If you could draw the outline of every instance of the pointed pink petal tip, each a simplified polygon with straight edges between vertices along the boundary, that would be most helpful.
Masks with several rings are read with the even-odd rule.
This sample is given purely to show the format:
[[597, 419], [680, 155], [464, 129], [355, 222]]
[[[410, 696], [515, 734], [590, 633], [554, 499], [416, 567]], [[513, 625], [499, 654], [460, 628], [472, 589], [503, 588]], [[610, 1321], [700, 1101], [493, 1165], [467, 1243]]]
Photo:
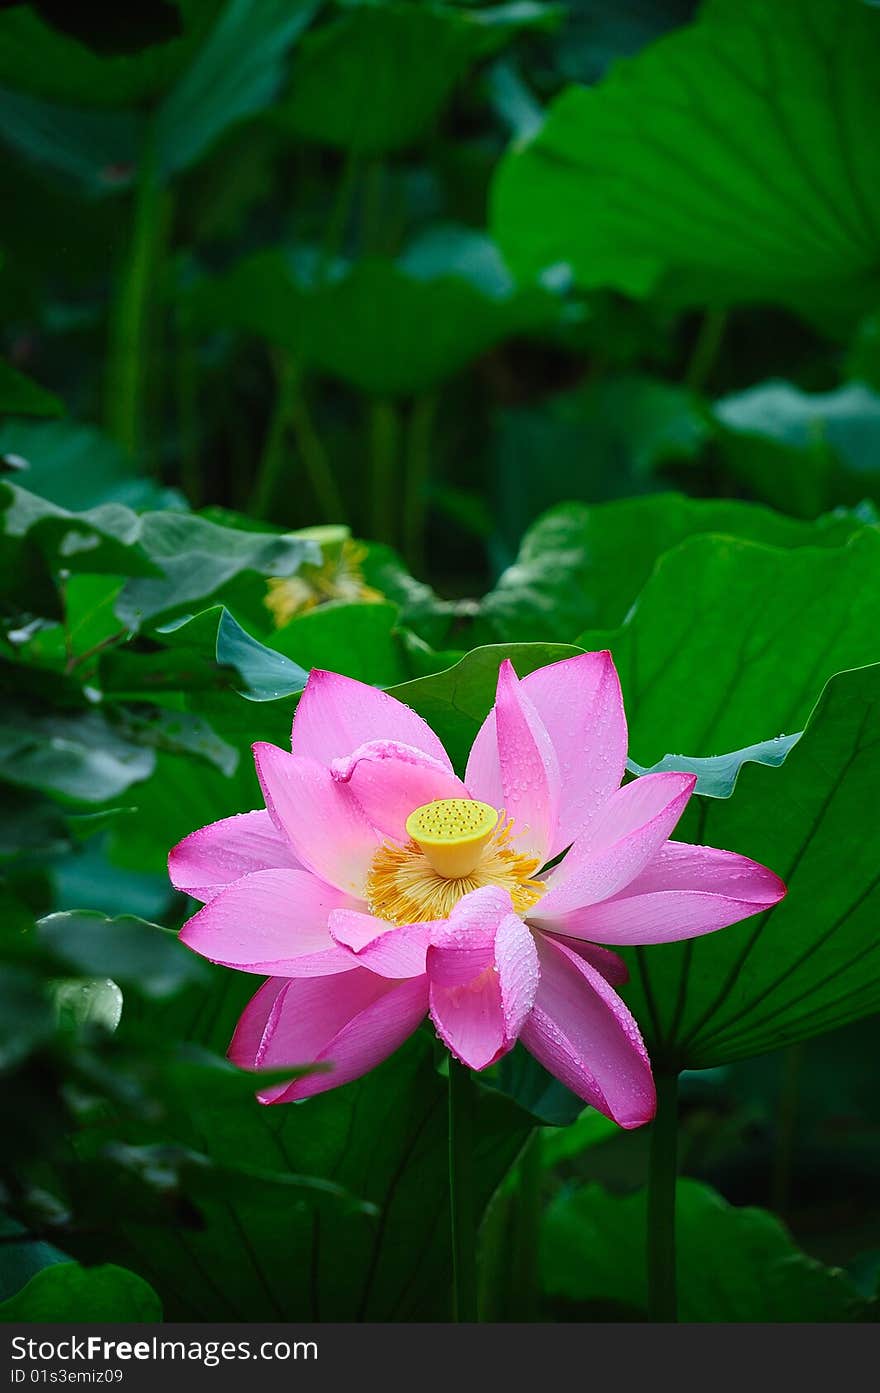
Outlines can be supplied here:
[[256, 994], [243, 1012], [227, 1054], [241, 1068], [285, 1069], [326, 1063], [330, 1070], [265, 1088], [258, 1096], [262, 1103], [292, 1102], [322, 1093], [356, 1079], [384, 1061], [412, 1034], [427, 1013], [427, 983], [423, 976], [396, 983], [358, 967], [334, 977], [289, 980], [270, 979]]
[[630, 1012], [599, 971], [567, 947], [540, 933], [536, 935], [541, 975], [534, 1006], [520, 1034], [524, 1046], [555, 1076], [573, 1092], [626, 1130], [649, 1123], [656, 1109], [656, 1097], [650, 1063], [639, 1029]]
[[463, 897], [448, 920], [437, 924], [432, 933], [426, 961], [430, 992], [430, 1015], [438, 1034], [452, 1054], [470, 1068], [478, 1071], [490, 1066], [512, 1047], [534, 1002], [539, 973], [536, 947], [531, 932], [512, 910], [508, 892], [488, 886]]

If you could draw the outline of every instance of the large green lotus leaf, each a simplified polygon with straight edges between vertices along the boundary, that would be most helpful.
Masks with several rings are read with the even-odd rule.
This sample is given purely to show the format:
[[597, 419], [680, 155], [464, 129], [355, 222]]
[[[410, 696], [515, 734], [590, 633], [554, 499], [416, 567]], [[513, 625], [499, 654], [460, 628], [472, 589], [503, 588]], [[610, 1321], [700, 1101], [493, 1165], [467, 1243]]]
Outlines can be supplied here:
[[723, 755], [704, 757], [694, 757], [679, 755], [667, 755], [648, 769], [630, 758], [627, 762], [629, 772], [640, 776], [648, 773], [673, 771], [693, 773], [696, 777], [695, 792], [712, 798], [727, 798], [732, 794], [742, 767], [748, 763], [756, 763], [776, 768], [784, 762], [790, 751], [800, 738], [801, 731], [790, 735], [773, 738]]
[[691, 20], [697, 0], [619, 0], [611, 7], [603, 0], [573, 0], [567, 7], [567, 19], [555, 45], [555, 65], [561, 76], [570, 81], [591, 82], [598, 80], [620, 56], [633, 54], [665, 32]]
[[33, 668], [51, 668], [58, 673], [73, 663], [74, 667], [91, 662], [96, 651], [122, 639], [121, 626], [113, 611], [113, 605], [123, 582], [121, 578], [111, 575], [73, 573], [66, 577], [64, 585], [64, 622], [50, 623], [43, 621], [31, 631], [25, 642], [17, 644], [17, 652], [21, 663]]
[[643, 1029], [655, 1065], [666, 1069], [703, 1068], [762, 1053], [838, 1026], [880, 1009], [880, 942], [876, 930], [880, 901], [880, 877], [874, 840], [866, 831], [874, 825], [880, 764], [880, 664], [838, 674], [828, 683], [802, 736], [779, 768], [753, 763], [743, 765], [730, 799], [695, 799], [675, 834], [680, 839], [733, 850], [771, 867], [788, 884], [788, 897], [763, 915], [689, 942], [623, 950], [632, 975], [625, 993]]
[[190, 712], [206, 722], [221, 740], [239, 754], [236, 769], [229, 775], [203, 762], [196, 772], [189, 762], [161, 751], [156, 755], [155, 772], [126, 799], [137, 807], [136, 814], [110, 829], [110, 856], [115, 865], [142, 872], [166, 872], [168, 849], [193, 830], [224, 817], [265, 806], [255, 772], [251, 747], [255, 741], [266, 741], [288, 749], [296, 697], [304, 684], [304, 675], [288, 696], [239, 692], [207, 689], [192, 691], [183, 698]]
[[391, 694], [413, 708], [427, 721], [442, 740], [457, 770], [463, 771], [473, 739], [494, 702], [499, 666], [505, 658], [510, 658], [520, 678], [539, 667], [576, 655], [581, 650], [570, 645], [547, 643], [525, 643], [494, 645], [476, 648], [447, 670], [392, 687]]
[[380, 543], [364, 544], [365, 555], [361, 564], [365, 583], [399, 606], [402, 621], [417, 632], [435, 651], [452, 646], [454, 637], [452, 630], [456, 620], [464, 610], [469, 612], [473, 607], [470, 601], [450, 601], [440, 597], [428, 585], [412, 576], [400, 558], [391, 548]]
[[155, 632], [155, 637], [168, 647], [149, 653], [136, 653], [123, 649], [110, 654], [100, 665], [104, 689], [117, 692], [140, 693], [160, 690], [192, 693], [207, 690], [221, 691], [232, 688], [249, 701], [270, 702], [302, 692], [308, 677], [308, 671], [279, 652], [256, 639], [220, 604], [180, 620], [172, 621]]
[[824, 518], [812, 525], [794, 521], [758, 506], [738, 502], [693, 500], [672, 493], [591, 506], [576, 504], [560, 505], [538, 520], [524, 537], [517, 560], [502, 575], [493, 590], [481, 602], [474, 635], [482, 642], [551, 639], [570, 643], [585, 626], [614, 625], [621, 622], [646, 581], [659, 557], [689, 536], [704, 533], [721, 533], [788, 548], [808, 546], [838, 547], [862, 527], [857, 517], [846, 515]]
[[727, 537], [695, 536], [664, 556], [618, 631], [586, 631], [577, 642], [589, 650], [611, 647], [621, 677], [630, 731], [630, 754], [646, 766], [668, 754], [713, 755], [801, 731], [826, 680], [834, 673], [880, 660], [880, 530], [865, 527], [842, 549], [803, 548], [787, 551]]
[[19, 5], [4, 10], [0, 18], [0, 81], [57, 101], [83, 106], [123, 106], [156, 97], [187, 64], [222, 6], [223, 0], [183, 0], [180, 6], [186, 29], [181, 36], [149, 46], [135, 54], [101, 55], [75, 37], [50, 25], [29, 6]]
[[284, 77], [288, 51], [318, 11], [320, 0], [229, 0], [211, 30], [164, 99], [157, 112], [154, 135], [159, 172], [167, 177], [197, 160], [228, 127], [266, 108], [275, 99]]
[[21, 1290], [0, 1305], [0, 1323], [73, 1322], [83, 1323], [108, 1322], [157, 1322], [162, 1320], [162, 1303], [153, 1288], [137, 1274], [111, 1263], [94, 1268], [85, 1268], [74, 1262], [60, 1262], [44, 1268], [33, 1276]]
[[304, 365], [339, 378], [370, 394], [407, 394], [426, 389], [451, 376], [498, 341], [512, 335], [542, 329], [558, 321], [561, 312], [558, 298], [538, 286], [517, 290], [507, 274], [499, 282], [493, 265], [491, 278], [483, 275], [484, 259], [468, 272], [453, 248], [443, 261], [435, 254], [424, 258], [417, 247], [397, 262], [372, 256], [350, 265], [337, 262], [323, 279], [316, 278], [315, 264], [281, 250], [261, 251], [241, 261], [225, 276], [202, 284], [193, 292], [193, 312], [204, 326], [245, 329], [291, 351]]
[[411, 675], [411, 666], [396, 630], [398, 619], [398, 606], [390, 604], [334, 603], [318, 607], [293, 620], [272, 635], [272, 645], [305, 669], [318, 668], [339, 672], [358, 680], [385, 687], [404, 681]]
[[3, 895], [4, 933], [10, 935], [13, 951], [4, 943], [4, 966], [0, 981], [0, 1069], [6, 1074], [17, 1066], [35, 1049], [46, 1044], [56, 1031], [56, 1021], [42, 981], [31, 972], [15, 963], [16, 938], [23, 927], [17, 918], [9, 923], [9, 896]]
[[708, 0], [696, 24], [670, 34], [634, 58], [620, 63], [597, 88], [567, 88], [530, 144], [514, 147], [501, 165], [494, 188], [493, 228], [513, 267], [529, 276], [555, 263], [568, 263], [581, 286], [610, 287], [641, 298], [662, 290], [681, 304], [717, 304], [771, 300], [845, 329], [880, 290], [876, 251], [880, 203], [880, 152], [871, 134], [876, 106], [876, 73], [880, 56], [880, 13], [854, 0], [791, 0], [785, 5], [767, 5], [764, 0]]
[[47, 23], [29, 6], [13, 6], [0, 15], [0, 81], [55, 102], [70, 102], [71, 106], [125, 106], [157, 95], [187, 61], [222, 0], [187, 5], [188, 17], [201, 20], [186, 38], [174, 38], [145, 48], [141, 53], [104, 55]]
[[[445, 1320], [449, 1316], [450, 1256], [448, 1207], [446, 1082], [435, 1072], [431, 1037], [421, 1032], [384, 1064], [362, 1080], [297, 1106], [261, 1107], [253, 1098], [217, 1101], [198, 1086], [178, 1091], [157, 1132], [161, 1141], [191, 1148], [231, 1173], [257, 1166], [279, 1177], [299, 1175], [330, 1183], [376, 1207], [373, 1212], [302, 1189], [271, 1204], [253, 1183], [214, 1196], [195, 1192], [195, 1202], [205, 1222], [118, 1223], [112, 1238], [112, 1254], [146, 1274], [161, 1296], [168, 1319], [198, 1319]], [[478, 1213], [482, 1211], [527, 1136], [528, 1122], [506, 1099], [481, 1091], [477, 1105], [475, 1155]], [[215, 989], [197, 993], [187, 1021], [179, 1005], [165, 1019], [167, 1031], [225, 1048], [241, 1006], [260, 979], [217, 970]], [[136, 1144], [153, 1136], [149, 1127], [127, 1138]], [[92, 1247], [88, 1255], [101, 1260], [103, 1252]]]
[[313, 31], [301, 45], [294, 71], [290, 94], [278, 109], [278, 119], [295, 135], [361, 154], [376, 155], [408, 147], [425, 135], [469, 66], [496, 51], [524, 28], [551, 25], [561, 16], [558, 6], [530, 3], [466, 10], [433, 3], [411, 4], [385, 3], [352, 7], [332, 23]]
[[143, 123], [135, 112], [72, 107], [34, 97], [27, 93], [0, 86], [0, 117], [3, 141], [34, 167], [43, 167], [65, 178], [72, 189], [93, 199], [129, 188], [135, 174]]
[[[91, 193], [108, 193], [129, 186], [148, 140], [151, 166], [160, 178], [169, 178], [202, 156], [229, 127], [270, 105], [284, 79], [289, 49], [316, 13], [318, 0], [192, 0], [184, 5], [184, 36], [151, 46], [136, 55], [104, 56], [54, 29], [25, 8], [0, 16], [0, 83], [0, 101], [4, 138], [31, 160], [79, 179]], [[133, 108], [149, 105], [154, 109], [151, 125]]]
[[[209, 767], [200, 767], [196, 778], [193, 768], [180, 758], [159, 754], [153, 776], [140, 784], [125, 800], [137, 810], [109, 830], [108, 854], [113, 864], [129, 871], [166, 874], [168, 850], [193, 830], [225, 817], [264, 806], [250, 753], [241, 757], [235, 774], [230, 778]], [[252, 724], [248, 731], [251, 741], [268, 738], [282, 747], [289, 746], [290, 713], [268, 730], [261, 724]], [[251, 713], [266, 708], [249, 705]], [[283, 703], [268, 703], [269, 707]]]
[[91, 804], [115, 799], [134, 784], [149, 778], [156, 765], [156, 752], [147, 746], [134, 743], [113, 727], [100, 711], [72, 714], [33, 714], [7, 708], [0, 730], [0, 777], [20, 787], [36, 789], [61, 799]]
[[664, 463], [695, 459], [711, 433], [711, 425], [695, 395], [684, 388], [647, 377], [608, 378], [592, 385], [560, 394], [540, 404], [513, 407], [500, 412], [493, 448], [495, 471], [494, 530], [510, 557], [532, 521], [552, 506], [581, 499], [595, 504], [657, 489], [655, 473]]
[[[685, 1178], [678, 1182], [676, 1207], [679, 1319], [683, 1322], [735, 1323], [856, 1321], [864, 1318], [865, 1303], [841, 1269], [829, 1268], [798, 1249], [777, 1216], [756, 1208], [735, 1208], [707, 1186]], [[647, 1300], [644, 1242], [646, 1216], [645, 1192], [614, 1197], [595, 1184], [580, 1190], [561, 1194], [549, 1207], [544, 1222], [541, 1261], [543, 1287], [549, 1296], [572, 1302], [627, 1308], [636, 1319], [644, 1318]]]
[[130, 983], [142, 996], [159, 999], [172, 995], [187, 985], [204, 982], [206, 974], [203, 963], [183, 947], [170, 930], [130, 915], [115, 918], [79, 911], [50, 914], [37, 922], [36, 941], [69, 970], [87, 977], [100, 973], [127, 987]]
[[160, 508], [183, 505], [183, 498], [173, 490], [160, 487], [152, 480], [139, 475], [130, 460], [116, 442], [95, 427], [67, 420], [46, 422], [5, 422], [0, 428], [0, 454], [14, 454], [28, 465], [17, 477], [19, 483], [35, 494], [63, 508], [81, 510], [112, 502], [135, 508]]
[[0, 1302], [17, 1293], [37, 1272], [52, 1264], [69, 1260], [65, 1254], [49, 1243], [33, 1239], [19, 1223], [0, 1214], [0, 1237], [2, 1241], [2, 1259], [0, 1263]]
[[[0, 417], [7, 414], [31, 416], [57, 416], [63, 414], [64, 408], [60, 399], [36, 382], [22, 374], [4, 359], [0, 359]], [[10, 453], [9, 449], [0, 441], [0, 455]]]
[[880, 391], [880, 311], [875, 311], [866, 316], [860, 324], [848, 360], [848, 369], [852, 377], [869, 385], [876, 391]]
[[488, 1074], [480, 1076], [482, 1083], [510, 1098], [533, 1120], [546, 1125], [550, 1129], [570, 1126], [584, 1111], [584, 1102], [551, 1074], [518, 1043]]
[[18, 601], [23, 612], [56, 614], [57, 600], [51, 576], [59, 571], [157, 576], [161, 573], [145, 554], [141, 546], [141, 521], [136, 514], [120, 503], [105, 503], [84, 512], [72, 513], [6, 481], [0, 482], [0, 526], [4, 539], [0, 587], [9, 605]]
[[315, 561], [319, 553], [314, 544], [287, 536], [222, 527], [194, 515], [169, 511], [144, 514], [141, 520], [141, 548], [163, 575], [156, 579], [135, 577], [128, 581], [116, 604], [116, 614], [134, 629], [148, 622], [155, 624], [190, 611], [219, 596], [231, 582], [249, 574], [261, 577], [292, 575], [303, 561]]
[[2, 588], [27, 611], [45, 603], [44, 613], [52, 614], [49, 576], [62, 570], [129, 576], [115, 602], [115, 613], [130, 629], [169, 620], [225, 595], [229, 586], [241, 588], [244, 597], [253, 585], [264, 595], [266, 576], [291, 576], [303, 561], [316, 562], [321, 555], [315, 543], [288, 535], [224, 527], [188, 512], [168, 510], [138, 514], [120, 503], [112, 502], [74, 513], [9, 483], [0, 483], [0, 526], [11, 543], [3, 548]]
[[807, 394], [785, 381], [772, 381], [722, 399], [714, 404], [713, 414], [723, 429], [718, 443], [729, 472], [755, 496], [781, 510], [801, 517], [814, 517], [835, 503], [857, 503], [867, 495], [880, 502], [880, 396], [862, 383], [852, 383], [827, 393]]
[[[152, 693], [177, 694], [191, 716], [202, 720], [224, 747], [238, 754], [237, 767], [226, 774], [203, 763], [194, 779], [192, 766], [159, 750], [152, 775], [140, 783], [128, 798], [138, 811], [110, 831], [112, 861], [131, 870], [159, 872], [165, 868], [168, 848], [196, 828], [229, 815], [263, 806], [263, 798], [254, 771], [251, 746], [260, 739], [288, 749], [296, 700], [308, 677], [306, 667], [252, 638], [222, 607], [215, 607], [157, 636], [174, 647], [147, 654], [119, 651], [105, 657], [100, 670], [116, 700], [148, 697]], [[418, 686], [417, 699], [425, 699], [420, 680], [402, 686], [393, 684], [412, 669], [391, 629], [395, 613], [386, 605], [364, 605], [321, 608], [277, 633], [278, 640], [291, 631], [297, 641], [289, 643], [290, 651], [301, 655], [304, 664], [325, 666], [404, 693]], [[491, 704], [495, 678], [487, 678], [477, 696]], [[577, 650], [559, 648], [560, 657]]]

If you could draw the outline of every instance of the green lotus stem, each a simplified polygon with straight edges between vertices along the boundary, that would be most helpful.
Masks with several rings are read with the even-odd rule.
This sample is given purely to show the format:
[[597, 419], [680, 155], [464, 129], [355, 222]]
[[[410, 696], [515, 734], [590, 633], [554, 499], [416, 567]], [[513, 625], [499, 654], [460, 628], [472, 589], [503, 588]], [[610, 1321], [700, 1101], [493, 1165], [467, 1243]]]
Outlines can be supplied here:
[[419, 573], [425, 569], [425, 537], [427, 506], [427, 495], [430, 476], [431, 442], [438, 397], [432, 392], [419, 396], [413, 404], [407, 433], [403, 536], [405, 557], [412, 572]]
[[320, 285], [326, 281], [333, 263], [342, 249], [357, 187], [360, 159], [355, 149], [348, 149], [326, 224], [316, 267], [315, 284]]
[[276, 394], [248, 511], [253, 517], [261, 519], [269, 517], [285, 469], [286, 438], [289, 431], [298, 370], [290, 357], [279, 353], [275, 359], [276, 377]]
[[804, 1054], [804, 1041], [799, 1041], [787, 1047], [783, 1053], [783, 1071], [777, 1117], [777, 1138], [771, 1186], [771, 1201], [773, 1209], [785, 1218], [789, 1208], [792, 1167], [796, 1135], [801, 1076]]
[[150, 299], [155, 284], [167, 211], [166, 199], [158, 174], [151, 135], [148, 131], [143, 144], [136, 181], [130, 239], [119, 270], [110, 320], [109, 364], [105, 416], [108, 431], [131, 457], [136, 457], [142, 449], [148, 378], [151, 364], [150, 343]]
[[181, 479], [185, 493], [192, 507], [199, 508], [204, 501], [204, 492], [199, 459], [199, 393], [198, 370], [195, 339], [191, 316], [186, 307], [180, 306], [176, 318], [176, 402], [179, 440]]
[[362, 242], [363, 254], [367, 256], [379, 256], [382, 250], [383, 203], [384, 181], [384, 162], [380, 159], [372, 159], [367, 165], [363, 181], [362, 212]]
[[304, 464], [323, 519], [332, 523], [346, 522], [346, 508], [328, 455], [312, 417], [308, 402], [302, 373], [294, 371], [291, 391], [290, 418], [300, 457]]
[[396, 407], [391, 400], [379, 399], [371, 403], [369, 410], [369, 423], [371, 474], [371, 537], [377, 541], [393, 543], [396, 535], [394, 496], [397, 468], [399, 425]]
[[727, 321], [727, 310], [714, 308], [706, 310], [685, 373], [685, 384], [691, 391], [698, 392], [703, 390], [714, 367], [722, 343]]
[[647, 1202], [648, 1319], [655, 1322], [677, 1322], [676, 1259], [676, 1237], [675, 1226], [676, 1204], [678, 1111], [677, 1107], [678, 1077], [676, 1073], [656, 1074], [657, 1109], [651, 1132], [650, 1167]]
[[519, 1159], [513, 1203], [514, 1228], [511, 1258], [512, 1280], [512, 1300], [508, 1318], [513, 1321], [528, 1322], [538, 1319], [539, 1297], [539, 1256], [541, 1219], [542, 1137], [540, 1128], [536, 1128], [524, 1146]]
[[251, 515], [262, 518], [270, 516], [285, 473], [288, 437], [292, 432], [299, 457], [306, 470], [323, 521], [338, 523], [345, 520], [345, 507], [331, 464], [311, 415], [304, 390], [302, 369], [292, 354], [279, 351], [274, 358], [277, 384], [275, 401], [250, 505]]
[[476, 1212], [474, 1190], [474, 1116], [475, 1086], [469, 1069], [450, 1055], [449, 1064], [449, 1177], [453, 1272], [453, 1320], [457, 1322], [473, 1322], [478, 1321], [476, 1255]]

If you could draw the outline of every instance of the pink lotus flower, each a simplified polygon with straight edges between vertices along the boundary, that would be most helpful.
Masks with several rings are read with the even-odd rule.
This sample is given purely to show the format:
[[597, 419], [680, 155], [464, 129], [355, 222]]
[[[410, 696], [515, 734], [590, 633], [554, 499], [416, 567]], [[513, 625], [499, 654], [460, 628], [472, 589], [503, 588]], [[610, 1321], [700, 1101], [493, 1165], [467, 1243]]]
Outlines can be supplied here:
[[437, 737], [421, 717], [386, 693], [331, 672], [312, 671], [295, 716], [291, 753], [261, 742], [253, 750], [267, 808], [224, 819], [189, 835], [169, 855], [173, 885], [205, 903], [180, 931], [185, 944], [213, 962], [269, 977], [246, 1007], [231, 1042], [229, 1057], [242, 1067], [270, 1069], [328, 1061], [333, 1069], [264, 1089], [264, 1103], [298, 1100], [355, 1079], [388, 1057], [429, 1013], [438, 1034], [462, 1063], [481, 1071], [504, 1055], [517, 1040], [572, 1091], [626, 1128], [651, 1120], [655, 1099], [650, 1064], [636, 1022], [614, 990], [628, 975], [620, 957], [598, 944], [651, 944], [702, 935], [769, 908], [786, 893], [782, 881], [765, 867], [734, 853], [668, 840], [694, 789], [694, 775], [671, 772], [648, 774], [622, 787], [628, 737], [619, 683], [610, 653], [587, 653], [540, 669], [520, 681], [508, 660], [500, 665], [495, 705], [476, 736], [462, 782]]

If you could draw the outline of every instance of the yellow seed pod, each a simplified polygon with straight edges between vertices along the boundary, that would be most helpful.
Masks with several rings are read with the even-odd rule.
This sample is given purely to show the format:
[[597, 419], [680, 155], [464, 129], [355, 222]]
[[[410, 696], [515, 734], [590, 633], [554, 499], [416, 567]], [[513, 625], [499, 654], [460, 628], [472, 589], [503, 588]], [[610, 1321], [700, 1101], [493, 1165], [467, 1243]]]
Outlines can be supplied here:
[[485, 803], [463, 798], [439, 800], [420, 806], [406, 819], [406, 830], [439, 875], [449, 879], [458, 879], [469, 875], [476, 867], [483, 849], [493, 835], [499, 819], [498, 811]]

